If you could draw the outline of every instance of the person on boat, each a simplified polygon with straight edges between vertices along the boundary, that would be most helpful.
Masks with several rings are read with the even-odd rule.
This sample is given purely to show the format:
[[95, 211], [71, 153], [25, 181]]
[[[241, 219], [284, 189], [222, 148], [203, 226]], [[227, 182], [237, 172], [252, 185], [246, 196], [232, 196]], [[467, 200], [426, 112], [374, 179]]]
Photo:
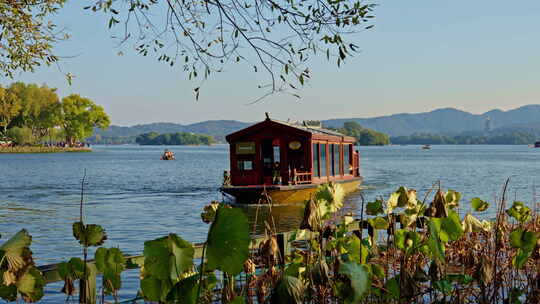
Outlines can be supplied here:
[[280, 167], [280, 163], [276, 161], [274, 164], [273, 173], [272, 183], [275, 184], [280, 184], [281, 182]]

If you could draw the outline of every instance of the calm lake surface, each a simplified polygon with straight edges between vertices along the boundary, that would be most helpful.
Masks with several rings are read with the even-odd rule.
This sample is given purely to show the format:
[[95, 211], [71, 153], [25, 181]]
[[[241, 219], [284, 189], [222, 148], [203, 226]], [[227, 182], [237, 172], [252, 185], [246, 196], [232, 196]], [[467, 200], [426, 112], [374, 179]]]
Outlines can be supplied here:
[[[26, 228], [33, 237], [32, 249], [38, 265], [63, 261], [67, 258], [81, 255], [81, 250], [71, 234], [71, 223], [78, 221], [81, 179], [86, 169], [85, 212], [86, 222], [100, 224], [107, 230], [108, 238], [104, 246], [118, 247], [127, 253], [141, 253], [144, 241], [160, 237], [172, 232], [190, 241], [197, 242], [205, 239], [208, 226], [199, 219], [202, 207], [211, 201], [223, 199], [217, 188], [221, 185], [223, 172], [229, 169], [228, 146], [219, 145], [210, 147], [167, 147], [176, 153], [176, 161], [160, 161], [159, 157], [165, 147], [137, 146], [94, 146], [91, 153], [36, 154], [0, 154], [0, 243], [21, 229]], [[345, 212], [359, 213], [362, 195], [369, 201], [381, 196], [386, 197], [401, 185], [418, 190], [420, 199], [433, 184], [440, 180], [444, 189], [453, 189], [463, 193], [461, 213], [469, 209], [468, 200], [477, 196], [491, 202], [500, 197], [505, 180], [510, 177], [508, 200], [519, 199], [532, 205], [540, 196], [540, 149], [533, 149], [526, 146], [433, 146], [432, 150], [421, 150], [419, 146], [391, 146], [387, 147], [361, 147], [361, 172], [364, 177], [364, 189], [347, 197]], [[301, 209], [293, 206], [272, 209], [278, 229], [289, 230], [296, 228], [301, 218]], [[126, 299], [135, 296], [138, 285], [138, 270], [125, 273], [121, 297]], [[64, 298], [59, 292], [61, 284], [48, 285], [44, 303], [55, 303]], [[253, 222], [255, 209], [244, 208]], [[262, 208], [263, 218], [270, 210]], [[486, 216], [493, 216], [493, 205]]]

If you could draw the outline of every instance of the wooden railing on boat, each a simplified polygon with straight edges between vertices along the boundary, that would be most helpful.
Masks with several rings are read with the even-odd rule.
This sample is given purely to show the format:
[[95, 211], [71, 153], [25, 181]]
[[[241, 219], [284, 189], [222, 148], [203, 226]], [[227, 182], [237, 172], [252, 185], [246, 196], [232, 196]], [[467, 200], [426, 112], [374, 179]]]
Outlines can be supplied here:
[[293, 184], [307, 184], [311, 183], [312, 172], [310, 171], [302, 171], [295, 169], [293, 169], [293, 176], [292, 178]]

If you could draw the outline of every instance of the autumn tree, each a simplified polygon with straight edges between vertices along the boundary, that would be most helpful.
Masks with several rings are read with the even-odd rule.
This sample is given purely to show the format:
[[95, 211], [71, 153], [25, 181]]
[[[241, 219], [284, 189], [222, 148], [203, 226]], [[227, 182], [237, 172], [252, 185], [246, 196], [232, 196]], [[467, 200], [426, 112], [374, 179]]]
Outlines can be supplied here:
[[50, 129], [59, 124], [60, 115], [60, 101], [55, 89], [45, 85], [39, 86], [35, 84], [27, 84], [20, 82], [16, 82], [9, 86], [8, 91], [15, 95], [20, 100], [21, 106], [19, 114], [14, 120], [15, 126], [25, 126], [30, 128], [34, 137], [40, 139], [50, 132]]
[[91, 136], [94, 128], [98, 127], [103, 129], [108, 127], [110, 123], [110, 119], [102, 107], [96, 104], [92, 100], [80, 96], [76, 94], [72, 94], [63, 98], [61, 104], [61, 124], [64, 130], [67, 143], [72, 144], [77, 141]]
[[19, 113], [22, 107], [20, 99], [14, 94], [8, 90], [0, 86], [0, 125], [3, 129], [3, 133], [6, 134], [7, 128], [11, 122]]

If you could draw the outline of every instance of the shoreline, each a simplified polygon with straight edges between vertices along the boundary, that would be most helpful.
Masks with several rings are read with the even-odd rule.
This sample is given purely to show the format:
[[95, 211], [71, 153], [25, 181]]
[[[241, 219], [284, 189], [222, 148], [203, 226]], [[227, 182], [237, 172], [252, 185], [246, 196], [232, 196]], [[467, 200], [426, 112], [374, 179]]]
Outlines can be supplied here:
[[87, 147], [60, 147], [52, 146], [54, 147], [38, 146], [18, 146], [14, 147], [0, 147], [0, 154], [7, 154], [30, 153], [67, 153], [88, 152], [92, 152], [92, 149]]

